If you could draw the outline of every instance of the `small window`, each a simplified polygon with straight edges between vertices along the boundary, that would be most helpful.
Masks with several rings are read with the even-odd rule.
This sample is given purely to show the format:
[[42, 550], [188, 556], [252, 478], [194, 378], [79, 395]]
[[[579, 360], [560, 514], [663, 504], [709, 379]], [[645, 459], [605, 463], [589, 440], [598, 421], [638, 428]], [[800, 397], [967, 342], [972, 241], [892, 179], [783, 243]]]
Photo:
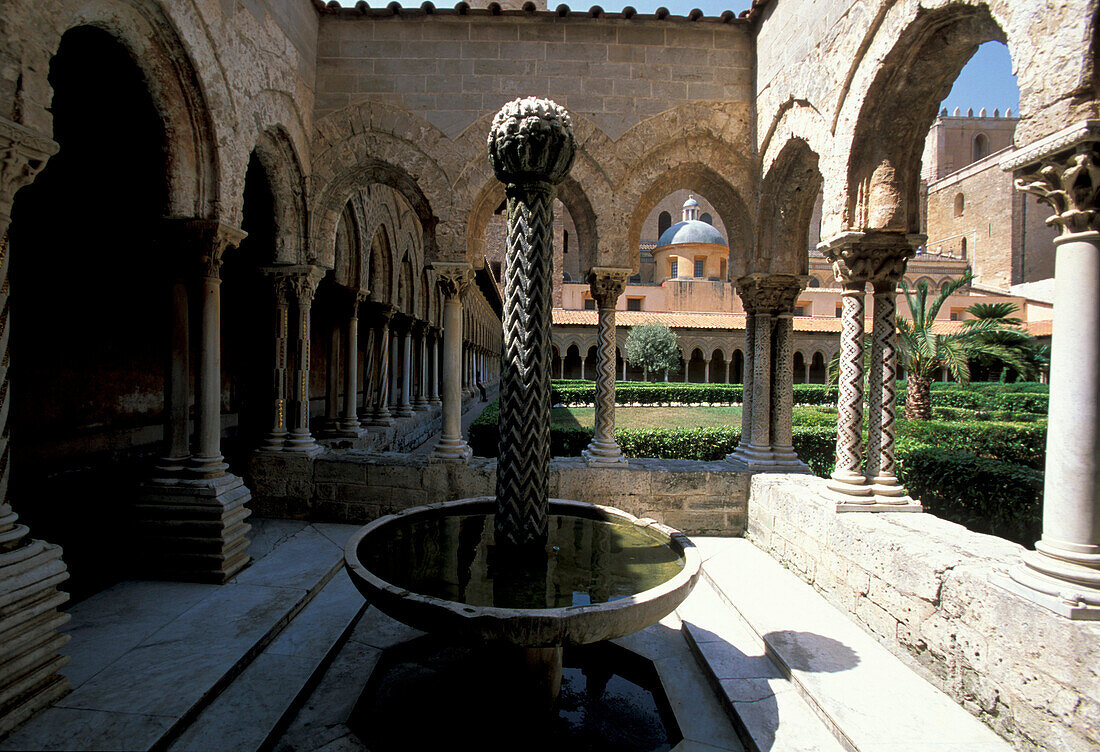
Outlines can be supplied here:
[[842, 318], [843, 308], [842, 304], [837, 304], [835, 310], [835, 318]]
[[965, 201], [964, 194], [958, 193], [955, 198], [954, 203], [954, 217], [962, 217], [964, 213]]
[[989, 149], [988, 138], [983, 134], [979, 134], [974, 138], [973, 147], [973, 160], [976, 161], [981, 160], [989, 154]]
[[696, 257], [694, 260], [693, 276], [697, 278], [701, 278], [705, 276], [705, 257]]
[[584, 310], [596, 310], [596, 301], [592, 298], [584, 298], [583, 302], [584, 306]]
[[678, 260], [674, 258], [670, 260], [669, 273], [669, 277], [674, 278], [678, 277]]
[[638, 297], [627, 297], [627, 311], [641, 311], [644, 298]]
[[629, 279], [629, 283], [634, 284], [640, 284], [642, 281], [642, 277], [640, 273], [632, 275]]
[[806, 305], [796, 305], [794, 311], [794, 316], [807, 316], [806, 309]]
[[816, 276], [812, 276], [808, 283], [808, 287], [813, 288], [820, 288], [821, 284], [820, 280]]
[[713, 220], [712, 216], [708, 213], [703, 213], [700, 217], [700, 221], [708, 224], [713, 225]]
[[965, 309], [966, 308], [958, 307], [956, 308], [951, 308], [950, 313], [950, 321], [960, 321], [964, 319]]
[[720, 274], [719, 276], [721, 281], [727, 281], [728, 277], [728, 263], [726, 259], [720, 259]]
[[672, 225], [671, 216], [668, 211], [663, 211], [659, 214], [658, 221], [658, 236], [663, 235], [666, 230]]
[[570, 238], [569, 233], [566, 229], [563, 233], [563, 255], [568, 254], [569, 250], [569, 242]]
[[961, 258], [966, 260], [967, 256], [967, 240], [964, 236], [961, 240]]
[[571, 282], [571, 276], [568, 271], [563, 271], [563, 273], [562, 277], [564, 282]]

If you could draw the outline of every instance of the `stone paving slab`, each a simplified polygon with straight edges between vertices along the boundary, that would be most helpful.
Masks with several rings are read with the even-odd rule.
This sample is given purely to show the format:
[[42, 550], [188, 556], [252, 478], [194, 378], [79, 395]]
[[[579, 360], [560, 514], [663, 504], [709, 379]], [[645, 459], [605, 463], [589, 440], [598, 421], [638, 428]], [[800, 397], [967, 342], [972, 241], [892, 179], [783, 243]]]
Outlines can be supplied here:
[[750, 749], [771, 752], [839, 752], [845, 749], [767, 655], [763, 642], [718, 595], [705, 580], [698, 584], [692, 594], [678, 610], [688, 643], [710, 675], [711, 685], [719, 691], [727, 709], [738, 724], [742, 739]]
[[704, 566], [704, 574], [723, 600], [734, 606], [747, 625], [767, 644], [769, 654], [797, 690], [829, 725], [833, 726], [847, 747], [864, 752], [939, 752], [964, 749], [973, 752], [1007, 752], [1011, 746], [941, 691], [930, 685], [809, 586], [745, 539], [721, 539], [722, 552], [712, 555]]
[[334, 651], [339, 649], [349, 629], [365, 607], [365, 603], [346, 573], [341, 570], [258, 657], [210, 704], [169, 748], [173, 752], [205, 752], [221, 749], [243, 752], [262, 748], [318, 674], [326, 669]]

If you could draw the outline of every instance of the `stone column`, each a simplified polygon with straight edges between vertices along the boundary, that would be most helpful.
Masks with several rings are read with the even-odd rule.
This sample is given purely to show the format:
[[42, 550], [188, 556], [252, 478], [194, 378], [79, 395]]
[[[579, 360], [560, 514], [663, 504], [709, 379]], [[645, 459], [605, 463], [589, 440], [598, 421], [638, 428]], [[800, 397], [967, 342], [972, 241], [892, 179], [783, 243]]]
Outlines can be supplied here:
[[438, 406], [442, 404], [439, 392], [439, 374], [442, 350], [442, 342], [441, 331], [433, 326], [431, 329], [431, 343], [429, 347], [430, 358], [429, 377], [429, 404], [433, 406]]
[[144, 575], [170, 579], [220, 583], [230, 579], [248, 563], [249, 527], [245, 522], [250, 512], [245, 506], [251, 495], [241, 478], [230, 473], [220, 451], [221, 415], [220, 269], [225, 254], [245, 237], [241, 230], [212, 220], [171, 220], [171, 232], [181, 253], [189, 254], [198, 271], [195, 294], [199, 302], [200, 328], [195, 407], [197, 417], [193, 453], [185, 473], [153, 478], [142, 485], [135, 509], [137, 519], [135, 541]]
[[630, 269], [593, 267], [588, 276], [592, 297], [597, 302], [598, 318], [598, 373], [596, 384], [595, 426], [593, 439], [582, 454], [589, 464], [623, 466], [627, 462], [614, 438], [615, 403], [615, 355], [616, 351], [615, 316], [615, 306], [631, 273]]
[[[70, 659], [57, 653], [70, 638], [59, 630], [70, 618], [58, 610], [70, 597], [56, 588], [69, 578], [60, 547], [29, 537], [29, 527], [20, 523], [7, 497], [10, 452], [4, 451], [0, 463], [0, 593], [4, 594], [4, 619], [11, 627], [5, 634], [5, 661], [0, 666], [0, 696], [18, 698], [4, 704], [0, 710], [0, 737], [69, 691], [69, 680], [58, 672]], [[7, 234], [15, 192], [32, 181], [58, 147], [55, 142], [5, 118], [0, 118], [0, 384], [0, 443], [6, 450], [9, 440], [7, 421], [12, 396], [8, 356], [10, 317], [8, 275], [10, 258]]]
[[755, 302], [749, 277], [743, 277], [736, 282], [737, 293], [741, 297], [746, 316], [746, 340], [742, 368], [742, 392], [741, 437], [734, 451], [726, 456], [727, 460], [742, 462], [746, 459], [745, 454], [752, 439], [753, 379], [753, 361], [755, 350]]
[[411, 417], [414, 413], [410, 399], [413, 376], [412, 347], [412, 320], [403, 317], [396, 335], [400, 343], [401, 358], [400, 363], [401, 371], [400, 388], [398, 394], [398, 408], [395, 414], [400, 417]]
[[557, 185], [567, 176], [575, 155], [571, 121], [567, 113], [551, 101], [528, 98], [507, 103], [495, 117], [489, 140], [490, 162], [498, 179], [504, 184], [508, 210], [507, 261], [503, 291], [504, 341], [500, 395], [500, 439], [497, 472], [495, 531], [496, 545], [505, 557], [522, 551], [543, 559], [548, 530], [550, 439], [550, 384], [553, 204]]
[[461, 422], [462, 404], [462, 341], [463, 307], [462, 298], [467, 291], [472, 280], [472, 268], [470, 264], [457, 262], [433, 262], [432, 267], [437, 273], [437, 281], [444, 297], [442, 422], [441, 437], [432, 454], [433, 461], [444, 461], [467, 462], [473, 452], [462, 436]]
[[389, 358], [390, 368], [388, 403], [394, 416], [399, 418], [402, 355], [401, 342], [399, 331], [400, 320], [395, 315], [395, 320], [391, 322]]
[[725, 367], [725, 378], [724, 383], [730, 383], [731, 369], [731, 360], [726, 360]]
[[293, 274], [290, 278], [298, 309], [297, 356], [294, 372], [294, 402], [293, 421], [285, 447], [286, 451], [314, 454], [323, 451], [310, 432], [310, 387], [309, 383], [311, 359], [310, 347], [311, 321], [311, 306], [319, 283], [325, 271], [317, 266], [305, 266]]
[[274, 351], [272, 428], [264, 442], [263, 449], [269, 451], [282, 451], [287, 435], [287, 405], [288, 391], [287, 386], [289, 351], [288, 337], [289, 329], [289, 281], [286, 276], [276, 274], [273, 279], [274, 295]]
[[[375, 374], [375, 346], [376, 342], [374, 326], [367, 324], [365, 331], [365, 341], [363, 349], [362, 390], [362, 397], [359, 403], [360, 426], [365, 426], [369, 420], [373, 407], [373, 387], [376, 379]], [[359, 324], [362, 325], [362, 318]]]
[[1002, 162], [1002, 168], [1015, 172], [1017, 189], [1037, 196], [1053, 210], [1047, 222], [1061, 231], [1055, 242], [1055, 295], [1050, 374], [1050, 396], [1044, 488], [1042, 538], [1002, 583], [1016, 592], [1068, 618], [1100, 620], [1100, 403], [1100, 175], [1100, 121], [1090, 120], [1075, 124], [1012, 154]]
[[360, 423], [357, 406], [358, 384], [358, 351], [359, 309], [365, 298], [365, 292], [354, 292], [348, 304], [348, 317], [344, 327], [344, 379], [345, 385], [342, 415], [339, 424], [339, 431], [342, 436], [355, 437], [360, 436]]
[[905, 271], [907, 258], [916, 253], [914, 247], [905, 249], [896, 256], [893, 264], [886, 260], [879, 273], [872, 281], [874, 293], [874, 314], [870, 365], [868, 407], [868, 443], [865, 473], [877, 503], [899, 508], [898, 511], [919, 511], [915, 509], [899, 510], [903, 506], [907, 507], [918, 506], [897, 480], [895, 458], [897, 358], [897, 336], [896, 313], [897, 285]]
[[341, 342], [345, 333], [341, 331], [341, 327], [333, 324], [330, 332], [326, 374], [325, 411], [323, 430], [326, 435], [331, 435], [339, 430], [341, 404], [339, 388], [341, 365]]
[[189, 414], [190, 392], [190, 339], [189, 306], [186, 279], [181, 275], [174, 279], [171, 286], [170, 341], [168, 361], [165, 373], [165, 434], [166, 452], [157, 465], [157, 473], [182, 473], [190, 462], [190, 421]]
[[772, 456], [773, 462], [780, 466], [785, 466], [791, 471], [807, 471], [806, 465], [798, 457], [792, 444], [793, 412], [793, 330], [792, 312], [783, 311], [777, 314], [774, 330], [774, 342], [775, 358], [773, 375], [771, 427], [770, 425]]
[[389, 349], [390, 339], [389, 325], [393, 314], [392, 306], [384, 304], [375, 304], [374, 316], [377, 321], [375, 340], [378, 344], [377, 362], [374, 369], [376, 376], [372, 385], [374, 398], [372, 414], [365, 424], [372, 426], [388, 426], [393, 425], [393, 419], [389, 410], [389, 389], [390, 353]]
[[425, 322], [417, 321], [414, 325], [413, 330], [415, 334], [416, 350], [414, 359], [417, 378], [415, 393], [412, 403], [415, 411], [426, 411], [429, 407], [427, 392], [427, 369], [428, 365], [427, 350], [428, 327]]

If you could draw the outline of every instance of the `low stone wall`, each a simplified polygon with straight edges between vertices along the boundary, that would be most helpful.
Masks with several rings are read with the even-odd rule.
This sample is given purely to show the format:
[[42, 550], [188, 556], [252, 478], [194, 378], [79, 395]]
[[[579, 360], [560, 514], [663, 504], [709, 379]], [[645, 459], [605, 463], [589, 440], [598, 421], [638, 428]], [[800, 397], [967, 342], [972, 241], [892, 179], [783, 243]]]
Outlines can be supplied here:
[[754, 475], [751, 484], [747, 537], [803, 578], [932, 682], [1022, 750], [1080, 750], [1100, 748], [1100, 623], [1068, 620], [994, 585], [993, 578], [1018, 562], [1023, 548], [1000, 538], [977, 534], [929, 514], [837, 513], [821, 494], [825, 481], [811, 476]]
[[[250, 506], [257, 515], [361, 524], [408, 507], [495, 493], [496, 459], [474, 458], [469, 464], [431, 463], [427, 457], [398, 454], [375, 454], [354, 450], [331, 451], [311, 458], [282, 453], [257, 453], [251, 462], [248, 482], [254, 496]], [[732, 471], [727, 463], [674, 460], [632, 460], [627, 467], [613, 469], [589, 468], [581, 458], [556, 458], [551, 463], [550, 496], [613, 506], [640, 517], [650, 517], [692, 535], [740, 536], [744, 531], [750, 474]]]

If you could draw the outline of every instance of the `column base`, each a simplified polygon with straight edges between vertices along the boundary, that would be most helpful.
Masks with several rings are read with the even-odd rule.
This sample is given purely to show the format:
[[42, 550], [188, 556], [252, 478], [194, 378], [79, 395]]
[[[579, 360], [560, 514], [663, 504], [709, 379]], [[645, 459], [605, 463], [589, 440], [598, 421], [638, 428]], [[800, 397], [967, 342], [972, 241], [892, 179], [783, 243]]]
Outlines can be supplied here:
[[429, 399], [428, 404], [433, 407], [442, 407], [442, 400], [438, 397], [433, 397]]
[[1011, 569], [1008, 574], [997, 574], [992, 577], [993, 582], [1003, 588], [1069, 619], [1078, 620], [1100, 621], [1100, 589], [1083, 583], [1052, 576], [1034, 567], [1038, 566], [1045, 570], [1051, 568], [1088, 580], [1100, 579], [1100, 572], [1090, 568], [1052, 559], [1036, 551], [1029, 551], [1024, 554], [1024, 562]]
[[894, 476], [878, 476], [867, 479], [875, 500], [876, 507], [885, 507], [884, 509], [875, 511], [893, 511], [922, 512], [923, 508], [920, 502], [910, 497]]
[[468, 463], [472, 455], [472, 450], [466, 441], [461, 439], [441, 439], [436, 445], [429, 457], [429, 462], [436, 463], [447, 462]]
[[259, 449], [260, 451], [275, 452], [284, 451], [287, 434], [284, 430], [280, 432], [270, 432], [265, 438], [263, 443]]
[[333, 438], [360, 438], [365, 434], [365, 430], [362, 426], [358, 417], [350, 419], [342, 419], [340, 423], [332, 432]]
[[614, 441], [608, 442], [593, 440], [582, 452], [582, 456], [588, 465], [593, 465], [625, 468], [629, 462], [622, 454], [620, 447]]
[[229, 466], [224, 460], [224, 456], [218, 455], [214, 457], [204, 457], [192, 456], [190, 463], [185, 469], [185, 475], [194, 479], [207, 480], [218, 478], [227, 474]]
[[394, 419], [388, 413], [383, 415], [375, 414], [361, 422], [364, 427], [388, 427], [394, 425]]
[[309, 455], [319, 454], [325, 451], [323, 447], [317, 443], [315, 438], [309, 434], [297, 434], [291, 433], [285, 443], [283, 451], [299, 453]]
[[190, 454], [178, 457], [164, 457], [159, 459], [154, 469], [159, 473], [170, 475], [181, 474], [188, 469], [191, 459]]
[[825, 497], [836, 504], [836, 511], [840, 512], [849, 511], [872, 511], [875, 505], [875, 501], [873, 493], [865, 478], [862, 474], [852, 474], [844, 472], [834, 472], [826, 485]]
[[56, 588], [70, 577], [59, 546], [27, 538], [28, 527], [16, 523], [17, 517], [7, 504], [0, 503], [0, 593], [4, 594], [0, 630], [0, 738], [8, 732], [68, 692], [70, 688], [68, 679], [57, 672], [71, 660], [57, 653], [71, 638], [59, 630], [71, 617], [57, 610], [70, 596]]
[[397, 417], [412, 417], [415, 413], [413, 407], [407, 403], [403, 405], [399, 405], [393, 414]]
[[150, 574], [164, 579], [221, 584], [229, 580], [249, 563], [247, 531], [251, 528], [244, 520], [252, 513], [245, 505], [252, 496], [240, 477], [227, 474], [215, 479], [154, 479], [142, 485], [136, 509], [138, 541], [142, 549], [143, 564]]

